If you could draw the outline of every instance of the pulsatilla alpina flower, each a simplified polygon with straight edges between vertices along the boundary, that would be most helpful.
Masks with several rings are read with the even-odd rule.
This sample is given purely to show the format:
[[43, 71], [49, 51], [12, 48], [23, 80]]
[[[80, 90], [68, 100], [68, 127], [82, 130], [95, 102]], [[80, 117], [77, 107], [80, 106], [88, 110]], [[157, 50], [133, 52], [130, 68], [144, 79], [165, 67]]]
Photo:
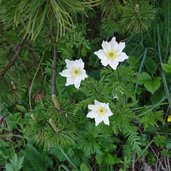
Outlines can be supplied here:
[[123, 52], [122, 52], [125, 47], [125, 43], [124, 42], [118, 43], [117, 44], [116, 39], [114, 36], [110, 42], [104, 41], [102, 43], [102, 48], [104, 48], [97, 51], [93, 53], [98, 56], [99, 59], [101, 59], [101, 62], [103, 66], [107, 66], [107, 65], [111, 66], [114, 70], [116, 69], [119, 63], [119, 62], [123, 62], [126, 59], [128, 59], [128, 56]]
[[88, 109], [92, 110], [87, 114], [88, 119], [89, 118], [93, 118], [91, 119], [95, 118], [95, 123], [96, 127], [100, 122], [102, 122], [103, 120], [104, 124], [109, 125], [109, 116], [113, 115], [113, 114], [110, 109], [109, 106], [109, 104], [107, 103], [102, 103], [96, 100], [93, 102], [96, 104], [92, 105], [88, 105]]
[[88, 77], [85, 70], [84, 69], [84, 61], [83, 63], [82, 59], [77, 60], [73, 61], [71, 61], [67, 59], [65, 61], [67, 69], [63, 70], [60, 74], [62, 76], [67, 78], [67, 80], [65, 86], [68, 86], [74, 84], [74, 86], [78, 89], [80, 87], [81, 81]]

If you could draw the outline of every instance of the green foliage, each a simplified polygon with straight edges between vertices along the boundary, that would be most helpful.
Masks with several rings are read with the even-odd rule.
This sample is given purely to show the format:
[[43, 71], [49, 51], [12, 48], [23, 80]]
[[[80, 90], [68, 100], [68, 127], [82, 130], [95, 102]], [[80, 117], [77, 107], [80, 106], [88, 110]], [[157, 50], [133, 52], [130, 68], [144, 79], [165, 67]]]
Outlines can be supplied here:
[[[89, 123], [85, 128], [85, 130], [84, 130], [79, 133], [78, 142], [79, 145], [78, 146], [79, 149], [83, 149], [81, 150], [83, 151], [85, 156], [89, 156], [93, 154], [101, 154], [101, 151], [104, 149], [102, 148], [106, 148], [106, 144], [107, 145], [112, 143], [112, 140], [109, 138], [111, 135], [109, 131], [110, 130], [104, 127], [104, 126], [98, 129], [97, 130], [93, 123], [93, 125]], [[113, 149], [116, 147], [113, 145], [109, 146], [108, 146], [111, 151], [110, 147], [111, 148]], [[104, 138], [105, 135], [105, 140]], [[85, 143], [86, 141], [86, 145]]]
[[130, 32], [140, 33], [148, 30], [152, 23], [154, 19], [156, 10], [155, 9], [151, 4], [149, 4], [148, 0], [136, 1], [131, 1], [131, 0], [126, 3], [122, 10], [123, 10], [123, 14], [120, 24], [121, 22], [121, 24], [127, 32], [132, 33]]
[[82, 163], [81, 163], [80, 167], [80, 171], [89, 171], [89, 169], [86, 164]]
[[162, 64], [162, 66], [163, 70], [167, 73], [170, 73], [171, 71], [171, 57], [169, 57], [168, 62], [168, 64]]
[[[171, 147], [170, 142], [170, 123], [166, 123], [166, 119], [170, 115], [171, 103], [170, 93], [171, 87], [170, 73], [171, 69], [170, 47], [171, 37], [171, 11], [171, 1], [152, 1], [146, 0], [140, 1], [130, 0], [126, 1], [94, 0], [82, 1], [64, 0], [60, 1], [54, 0], [47, 1], [43, 0], [31, 1], [25, 0], [18, 2], [14, 0], [10, 1], [0, 0], [0, 95], [0, 169], [12, 171], [22, 170], [27, 171], [57, 170], [62, 171], [87, 171], [91, 170], [108, 171], [114, 170], [125, 171], [130, 170], [134, 167], [138, 170], [145, 170], [144, 163], [158, 170], [167, 169], [167, 157], [170, 157], [169, 151]], [[116, 71], [109, 67], [103, 67], [94, 53], [100, 46], [102, 39], [107, 40], [111, 38], [115, 35], [118, 42], [126, 42], [125, 52], [130, 56], [128, 60], [119, 64]], [[65, 87], [66, 79], [58, 75], [65, 66], [65, 59], [75, 60], [81, 58], [84, 62], [88, 78], [81, 82], [81, 87], [76, 90], [72, 85]], [[92, 119], [86, 117], [88, 110], [88, 105], [93, 104], [95, 99], [108, 104], [113, 114], [109, 119], [111, 124], [106, 125], [102, 122], [97, 127]], [[59, 108], [55, 107], [51, 97], [52, 86], [51, 82], [52, 78], [53, 47], [57, 48], [56, 94]], [[11, 67], [9, 67], [2, 78], [1, 75], [16, 54], [18, 42], [25, 39], [20, 55], [15, 60]]]
[[60, 53], [62, 58], [65, 59], [67, 57], [69, 59], [75, 58], [76, 56], [80, 56], [85, 57], [87, 54], [87, 52], [90, 48], [90, 44], [89, 40], [86, 39], [84, 34], [83, 31], [79, 31], [79, 27], [77, 28], [75, 28], [74, 31], [67, 33], [59, 43], [58, 50]]
[[[97, 0], [83, 1], [77, 0], [76, 2], [72, 0], [69, 0], [57, 2], [56, 0], [46, 1], [45, 0], [41, 1], [31, 1], [25, 0], [19, 3], [14, 0], [11, 2], [1, 0], [1, 4], [0, 13], [1, 18], [0, 19], [5, 25], [9, 26], [13, 26], [20, 27], [21, 31], [25, 36], [29, 36], [31, 40], [35, 40], [40, 33], [48, 32], [48, 31], [52, 32], [52, 30], [48, 30], [54, 27], [56, 30], [55, 34], [56, 36], [56, 40], [64, 35], [66, 31], [71, 30], [74, 26], [74, 17], [71, 17], [78, 14], [76, 13], [85, 13], [88, 8], [89, 10], [92, 6], [97, 4]], [[9, 15], [10, 12], [10, 17]], [[52, 34], [54, 33], [49, 33]]]
[[[40, 144], [45, 145], [43, 146], [47, 149], [51, 147], [60, 146], [64, 146], [69, 145], [73, 143], [75, 138], [75, 131], [73, 126], [72, 125], [75, 117], [71, 107], [70, 101], [62, 100], [60, 101], [61, 107], [62, 107], [60, 111], [57, 111], [55, 107], [48, 97], [45, 103], [41, 103], [30, 115], [30, 121], [28, 125], [26, 130], [28, 135], [33, 137], [34, 140]], [[63, 107], [62, 105], [63, 102]]]
[[24, 157], [18, 157], [17, 154], [15, 154], [10, 161], [10, 163], [7, 163], [5, 166], [5, 170], [8, 171], [20, 171], [20, 170], [22, 167], [24, 159]]
[[150, 112], [143, 116], [140, 120], [143, 125], [145, 130], [148, 130], [153, 128], [154, 127], [158, 127], [158, 122], [163, 122], [163, 118], [162, 117], [163, 113], [160, 111], [156, 111], [158, 112]]
[[48, 156], [46, 152], [44, 152], [41, 148], [37, 149], [30, 143], [28, 143], [23, 153], [24, 157], [24, 161], [23, 166], [24, 170], [27, 171], [31, 170], [35, 171], [48, 170], [48, 168], [52, 167], [53, 163], [49, 156]]
[[151, 93], [153, 94], [158, 88], [159, 90], [160, 85], [161, 85], [160, 81], [161, 79], [160, 77], [156, 77], [152, 78], [151, 77], [148, 73], [144, 72], [142, 72], [142, 73], [138, 75], [138, 78], [139, 84], [143, 84], [146, 89]]

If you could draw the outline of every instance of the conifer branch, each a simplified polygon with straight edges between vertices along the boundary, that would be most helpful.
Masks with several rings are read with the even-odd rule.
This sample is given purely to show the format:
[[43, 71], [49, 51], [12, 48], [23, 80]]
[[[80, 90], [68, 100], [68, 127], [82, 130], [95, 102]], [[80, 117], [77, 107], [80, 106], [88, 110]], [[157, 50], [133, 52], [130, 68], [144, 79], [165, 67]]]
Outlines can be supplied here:
[[16, 48], [16, 52], [12, 59], [6, 64], [5, 68], [1, 71], [0, 72], [0, 78], [2, 79], [8, 70], [15, 64], [16, 60], [20, 55], [22, 50], [25, 39], [24, 39], [16, 46], [15, 50]]

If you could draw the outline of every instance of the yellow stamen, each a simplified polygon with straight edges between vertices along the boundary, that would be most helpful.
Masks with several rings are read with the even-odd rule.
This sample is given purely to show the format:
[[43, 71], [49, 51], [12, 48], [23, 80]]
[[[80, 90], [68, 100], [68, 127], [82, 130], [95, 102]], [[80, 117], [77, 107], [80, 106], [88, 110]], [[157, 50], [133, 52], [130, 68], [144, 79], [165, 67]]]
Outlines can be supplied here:
[[99, 116], [103, 116], [106, 115], [107, 112], [105, 108], [103, 107], [99, 107], [97, 110], [97, 112]]
[[117, 52], [112, 50], [110, 52], [109, 50], [106, 54], [108, 58], [112, 60], [116, 58], [117, 56]]
[[81, 73], [79, 68], [73, 68], [71, 72], [72, 76], [76, 77], [80, 75], [80, 73]]

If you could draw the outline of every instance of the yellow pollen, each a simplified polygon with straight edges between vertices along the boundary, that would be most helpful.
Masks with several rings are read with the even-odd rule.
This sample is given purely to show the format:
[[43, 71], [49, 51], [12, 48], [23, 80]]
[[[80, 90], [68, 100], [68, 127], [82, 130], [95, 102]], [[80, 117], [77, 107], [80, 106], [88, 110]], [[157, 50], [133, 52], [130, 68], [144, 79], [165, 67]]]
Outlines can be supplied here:
[[76, 77], [80, 75], [80, 69], [78, 68], [73, 68], [71, 71], [72, 76]]
[[97, 112], [99, 116], [103, 116], [106, 115], [106, 111], [107, 112], [105, 108], [103, 107], [99, 107], [97, 110]]
[[116, 58], [117, 56], [117, 52], [115, 51], [108, 51], [106, 54], [108, 58], [112, 60]]

